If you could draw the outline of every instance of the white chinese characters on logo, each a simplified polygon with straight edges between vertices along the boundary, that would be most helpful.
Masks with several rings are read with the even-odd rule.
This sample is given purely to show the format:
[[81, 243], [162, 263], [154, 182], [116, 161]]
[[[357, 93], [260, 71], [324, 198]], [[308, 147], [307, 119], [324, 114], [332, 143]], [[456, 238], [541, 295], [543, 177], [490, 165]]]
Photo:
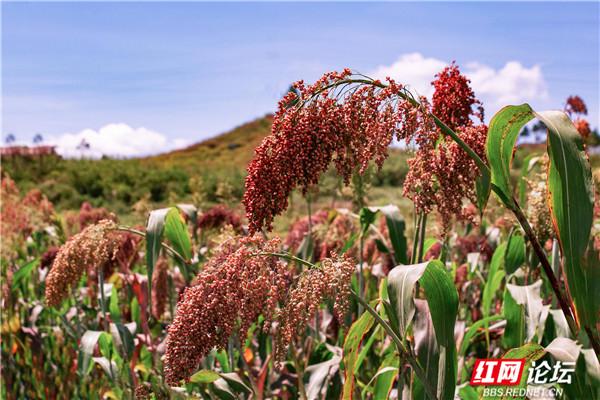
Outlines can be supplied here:
[[575, 362], [565, 362], [557, 361], [552, 367], [548, 361], [543, 361], [538, 363], [534, 360], [529, 371], [528, 383], [533, 384], [545, 384], [552, 383], [569, 384], [571, 383], [572, 375], [575, 369]]

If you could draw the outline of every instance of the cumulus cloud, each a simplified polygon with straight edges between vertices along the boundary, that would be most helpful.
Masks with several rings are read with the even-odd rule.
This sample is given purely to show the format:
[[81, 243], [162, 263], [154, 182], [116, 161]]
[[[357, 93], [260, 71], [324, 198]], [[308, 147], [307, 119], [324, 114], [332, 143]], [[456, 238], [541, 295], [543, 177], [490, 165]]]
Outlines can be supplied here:
[[58, 136], [48, 137], [47, 143], [57, 146], [57, 152], [65, 157], [72, 158], [80, 157], [99, 158], [103, 156], [124, 157], [134, 157], [155, 154], [183, 147], [189, 143], [184, 139], [170, 139], [162, 134], [143, 127], [134, 128], [124, 123], [110, 123], [97, 130], [91, 129], [85, 129], [77, 133], [66, 133]]
[[418, 94], [430, 97], [433, 93], [433, 88], [430, 83], [434, 79], [434, 75], [445, 67], [447, 63], [438, 59], [425, 57], [419, 53], [409, 53], [401, 56], [392, 64], [388, 66], [380, 66], [368, 75], [377, 79], [383, 80], [387, 77], [390, 77], [398, 82], [406, 85], [410, 85], [411, 90], [415, 90]]
[[[471, 80], [471, 84], [478, 98], [482, 100], [484, 104], [493, 108], [512, 103], [543, 101], [548, 99], [548, 88], [541, 67], [537, 65], [527, 67], [517, 61], [509, 61], [502, 68], [497, 69], [481, 63], [473, 62], [461, 67], [461, 71]], [[409, 53], [399, 57], [397, 61], [388, 66], [379, 66], [369, 75], [379, 79], [384, 79], [388, 76], [399, 82], [407, 84], [419, 94], [429, 97], [433, 94], [433, 88], [430, 84], [436, 74], [449, 63], [439, 59], [424, 56], [419, 53]]]

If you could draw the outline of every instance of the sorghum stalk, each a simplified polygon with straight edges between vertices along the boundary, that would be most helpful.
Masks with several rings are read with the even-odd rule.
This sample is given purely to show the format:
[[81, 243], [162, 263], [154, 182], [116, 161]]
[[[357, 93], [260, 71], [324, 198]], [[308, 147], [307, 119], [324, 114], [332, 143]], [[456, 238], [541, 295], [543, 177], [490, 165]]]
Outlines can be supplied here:
[[421, 218], [421, 222], [419, 228], [419, 233], [420, 233], [418, 245], [418, 254], [417, 258], [416, 263], [420, 263], [423, 261], [424, 255], [424, 245], [426, 230], [427, 214], [423, 213]]
[[371, 307], [368, 303], [353, 291], [351, 293], [356, 299], [374, 318], [384, 329], [396, 345], [398, 351], [401, 359], [405, 357], [408, 361], [416, 375], [423, 384], [425, 390], [432, 399], [437, 400], [437, 395], [436, 390], [428, 381], [424, 370], [417, 360], [406, 347], [390, 325], [380, 316], [378, 312]]

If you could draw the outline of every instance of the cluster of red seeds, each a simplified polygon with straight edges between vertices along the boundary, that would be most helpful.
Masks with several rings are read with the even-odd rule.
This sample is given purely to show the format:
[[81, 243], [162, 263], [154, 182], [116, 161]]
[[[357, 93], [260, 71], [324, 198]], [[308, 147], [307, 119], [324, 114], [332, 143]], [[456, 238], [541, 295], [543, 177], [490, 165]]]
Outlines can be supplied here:
[[569, 115], [576, 114], [587, 115], [588, 112], [586, 104], [580, 96], [569, 96], [566, 101], [565, 110]]
[[589, 137], [591, 133], [591, 128], [589, 122], [582, 116], [587, 115], [588, 111], [587, 107], [585, 103], [581, 97], [577, 96], [569, 96], [567, 99], [564, 110], [573, 120], [574, 125], [581, 136], [585, 139]]
[[227, 225], [231, 226], [237, 233], [241, 232], [242, 224], [240, 216], [229, 208], [220, 204], [209, 209], [198, 218], [197, 227], [202, 230], [217, 229]]
[[[404, 195], [411, 199], [419, 211], [429, 213], [436, 209], [439, 214], [443, 234], [446, 234], [454, 216], [462, 220], [472, 220], [474, 216], [464, 204], [464, 198], [476, 203], [475, 181], [479, 174], [478, 168], [474, 161], [451, 138], [443, 138], [437, 143], [432, 142], [427, 146], [422, 146], [417, 150], [414, 158], [408, 161], [409, 169], [404, 185]], [[483, 125], [463, 127], [458, 133], [459, 137], [466, 143], [481, 157], [485, 158], [485, 143], [487, 135], [487, 126]]]
[[288, 93], [279, 104], [279, 109], [274, 118], [271, 135], [266, 138], [256, 150], [255, 158], [249, 163], [243, 200], [249, 222], [250, 233], [259, 231], [263, 228], [271, 230], [273, 218], [287, 208], [289, 193], [298, 186], [305, 193], [311, 185], [316, 185], [332, 161], [347, 185], [353, 172], [363, 173], [372, 160], [380, 167], [388, 155], [388, 148], [394, 136], [398, 139], [412, 138], [416, 131], [422, 128], [422, 119], [429, 119], [420, 108], [412, 106], [408, 101], [396, 96], [403, 88], [389, 78], [385, 87], [379, 87], [380, 82], [365, 84], [350, 82], [351, 72], [347, 69], [340, 73], [336, 72], [327, 73], [314, 84], [307, 86], [301, 81], [294, 84], [294, 90]]
[[274, 316], [278, 302], [283, 298], [289, 284], [289, 274], [286, 264], [275, 257], [261, 254], [265, 252], [274, 252], [279, 246], [279, 241], [275, 239], [266, 243], [260, 236], [241, 238], [234, 238], [222, 244], [214, 257], [209, 260], [198, 276], [193, 286], [187, 288], [178, 304], [175, 318], [169, 328], [166, 342], [165, 365], [165, 376], [168, 384], [178, 384], [182, 379], [186, 379], [198, 366], [202, 358], [215, 347], [222, 348], [226, 347], [229, 337], [235, 332], [241, 338], [245, 337], [248, 329], [261, 313], [266, 319], [265, 325], [270, 326], [270, 319]]
[[[470, 80], [465, 76], [461, 74], [457, 65], [453, 62], [451, 65], [443, 69], [432, 83], [435, 89], [432, 99], [432, 109], [433, 113], [452, 129], [459, 128], [472, 125], [471, 117], [476, 117], [482, 122], [484, 111], [480, 101], [476, 99], [475, 95], [469, 84]], [[476, 106], [476, 112], [472, 109]]]
[[282, 309], [278, 319], [279, 324], [276, 339], [276, 346], [274, 352], [274, 360], [281, 361], [285, 358], [288, 348], [293, 342], [297, 336], [303, 333], [309, 321], [317, 312], [322, 301], [326, 298], [333, 299], [335, 315], [338, 319], [342, 318], [348, 307], [351, 278], [356, 266], [347, 255], [340, 257], [333, 255], [333, 257], [321, 261], [319, 267], [310, 269], [301, 275], [296, 285], [291, 291]]
[[[460, 148], [458, 144], [448, 137], [443, 137], [436, 127], [415, 139], [418, 147], [414, 158], [408, 161], [409, 169], [404, 185], [404, 195], [410, 198], [419, 212], [429, 213], [437, 209], [439, 214], [443, 236], [447, 233], [453, 218], [472, 221], [475, 215], [464, 204], [464, 199], [476, 202], [475, 181], [479, 174], [478, 167], [468, 154]], [[469, 80], [462, 74], [454, 63], [436, 76], [436, 80], [431, 84], [436, 88], [433, 97], [432, 112], [456, 132], [460, 138], [476, 152], [481, 158], [485, 160], [485, 144], [487, 136], [487, 126], [483, 124], [475, 125], [473, 119], [481, 121], [483, 117], [483, 109], [469, 85]]]

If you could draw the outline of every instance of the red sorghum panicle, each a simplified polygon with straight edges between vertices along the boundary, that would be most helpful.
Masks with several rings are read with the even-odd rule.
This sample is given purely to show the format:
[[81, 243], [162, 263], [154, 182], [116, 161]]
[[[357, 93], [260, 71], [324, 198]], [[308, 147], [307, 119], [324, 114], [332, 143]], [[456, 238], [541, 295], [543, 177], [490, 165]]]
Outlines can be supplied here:
[[183, 379], [187, 379], [195, 370], [203, 357], [214, 348], [225, 348], [232, 333], [237, 333], [240, 338], [245, 338], [248, 329], [261, 313], [266, 319], [265, 325], [269, 326], [279, 300], [283, 298], [290, 280], [287, 265], [276, 257], [262, 254], [276, 251], [281, 243], [276, 239], [266, 242], [260, 236], [242, 238], [236, 237], [222, 244], [197, 277], [193, 286], [187, 288], [177, 306], [175, 318], [169, 328], [166, 341], [165, 366], [164, 370], [166, 379], [169, 384], [177, 384]]
[[565, 110], [569, 115], [576, 114], [587, 115], [588, 111], [585, 103], [581, 97], [577, 96], [569, 96], [566, 101]]
[[345, 255], [341, 257], [334, 256], [321, 261], [318, 267], [312, 268], [306, 271], [300, 276], [296, 285], [287, 298], [279, 316], [274, 359], [279, 362], [285, 358], [289, 346], [297, 336], [302, 334], [306, 327], [309, 320], [316, 314], [323, 299], [329, 298], [334, 300], [334, 309], [336, 317], [340, 319], [347, 310], [350, 292], [350, 283], [352, 275], [355, 270], [355, 265], [349, 257]]
[[345, 85], [352, 76], [349, 69], [340, 73], [336, 72], [327, 73], [314, 84], [307, 86], [301, 81], [294, 83], [294, 91], [290, 91], [279, 103], [279, 108], [274, 118], [271, 133], [256, 150], [255, 158], [249, 163], [243, 200], [249, 222], [249, 229], [252, 234], [264, 228], [271, 230], [273, 218], [287, 208], [289, 195], [293, 189], [299, 187], [305, 194], [310, 186], [317, 184], [321, 175], [333, 163], [347, 185], [353, 172], [364, 173], [371, 160], [380, 168], [388, 153], [388, 148], [393, 138], [409, 140], [426, 125], [432, 126], [433, 122], [422, 108], [412, 106], [409, 102], [397, 96], [404, 88], [388, 78], [385, 88], [377, 87], [381, 82], [376, 81], [372, 84], [353, 83]]
[[241, 232], [242, 224], [240, 216], [232, 210], [223, 205], [219, 204], [202, 213], [197, 222], [197, 227], [202, 230], [217, 229], [227, 225], [231, 226], [237, 233]]
[[[404, 195], [410, 198], [418, 211], [428, 214], [435, 210], [438, 211], [442, 229], [442, 235], [446, 234], [454, 217], [461, 220], [473, 221], [474, 214], [463, 204], [465, 199], [476, 202], [475, 181], [480, 173], [478, 167], [468, 154], [455, 142], [450, 137], [444, 137], [437, 127], [433, 127], [428, 133], [419, 135], [415, 140], [418, 147], [414, 158], [408, 161], [409, 169], [404, 185]], [[483, 109], [469, 86], [469, 80], [461, 74], [457, 66], [453, 64], [443, 70], [432, 83], [436, 89], [433, 98], [433, 111], [442, 121], [455, 130], [459, 137], [483, 159], [485, 159], [485, 144], [487, 136], [487, 125], [474, 125], [472, 117], [481, 120], [483, 116]], [[472, 108], [478, 104], [476, 112]], [[423, 108], [428, 106], [423, 102]]]
[[94, 269], [103, 268], [106, 263], [113, 259], [118, 250], [119, 238], [115, 230], [117, 226], [113, 220], [103, 220], [98, 223], [87, 227], [81, 232], [70, 238], [60, 249], [47, 276], [45, 292], [46, 302], [49, 306], [58, 306], [66, 296], [67, 297], [72, 286], [76, 284], [87, 269]]
[[[435, 89], [432, 99], [432, 109], [433, 113], [452, 129], [459, 128], [472, 125], [471, 117], [476, 117], [482, 122], [484, 112], [480, 101], [476, 99], [475, 95], [469, 84], [470, 80], [465, 76], [461, 74], [457, 65], [453, 62], [451, 65], [443, 69], [432, 83]], [[472, 110], [476, 106], [476, 111]]]
[[[464, 199], [476, 203], [475, 181], [479, 174], [479, 169], [473, 160], [451, 138], [441, 138], [437, 145], [433, 143], [425, 144], [417, 150], [415, 157], [408, 161], [409, 169], [404, 185], [404, 195], [411, 199], [419, 212], [430, 213], [436, 209], [439, 214], [443, 234], [446, 234], [454, 216], [461, 220], [471, 220], [473, 215], [464, 204]], [[487, 129], [485, 125], [466, 127], [457, 132], [460, 138], [470, 146], [480, 157], [484, 158]]]
[[590, 125], [588, 121], [582, 118], [578, 118], [573, 121], [573, 122], [576, 128], [579, 133], [584, 139], [588, 137], [591, 133], [591, 130]]
[[153, 316], [157, 319], [160, 320], [164, 312], [169, 299], [169, 287], [168, 283], [169, 267], [167, 260], [163, 257], [160, 257], [157, 261], [152, 276], [152, 296], [151, 307]]

